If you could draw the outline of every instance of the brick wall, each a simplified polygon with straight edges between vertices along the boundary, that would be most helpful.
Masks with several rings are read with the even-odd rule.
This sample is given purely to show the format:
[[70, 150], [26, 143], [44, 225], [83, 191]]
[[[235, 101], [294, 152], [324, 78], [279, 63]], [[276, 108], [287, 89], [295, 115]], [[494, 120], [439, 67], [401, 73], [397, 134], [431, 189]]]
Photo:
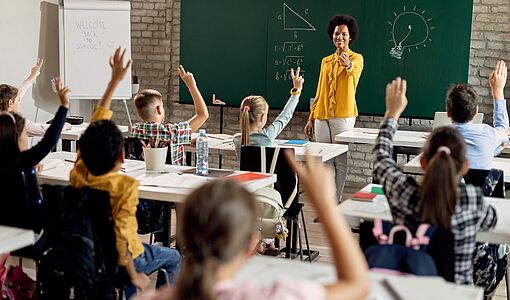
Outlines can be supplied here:
[[[180, 0], [132, 0], [132, 51], [135, 61], [133, 69], [140, 78], [142, 89], [150, 87], [158, 90], [163, 94], [168, 115], [166, 120], [177, 121], [188, 119], [193, 114], [193, 106], [177, 104], [179, 97], [179, 82], [177, 67], [179, 62], [180, 26]], [[510, 0], [474, 0], [471, 49], [469, 75], [469, 83], [473, 85], [480, 96], [480, 111], [486, 114], [485, 121], [492, 122], [492, 104], [487, 77], [498, 59], [503, 59], [510, 63]], [[370, 181], [372, 163], [371, 146], [349, 144], [349, 161], [350, 171], [346, 183], [351, 186], [362, 185]], [[303, 127], [308, 117], [308, 113], [296, 112], [292, 120], [279, 137], [304, 139]], [[237, 108], [224, 108], [224, 133], [239, 133], [239, 113]], [[210, 132], [219, 132], [219, 107], [210, 107], [210, 118], [204, 127]], [[381, 117], [359, 116], [356, 127], [376, 128], [381, 120]], [[127, 124], [124, 107], [117, 103], [114, 107], [116, 121]], [[224, 157], [224, 166], [235, 168], [237, 164], [234, 157]], [[412, 125], [430, 126], [430, 120], [413, 120]], [[219, 158], [211, 156], [210, 161], [213, 166], [217, 164]], [[269, 120], [273, 119], [279, 111], [270, 111]], [[510, 95], [510, 89], [508, 86], [505, 93], [507, 99]], [[400, 124], [408, 124], [408, 120], [402, 119]], [[399, 162], [404, 160], [404, 157], [399, 157]], [[196, 79], [200, 84], [200, 78]]]

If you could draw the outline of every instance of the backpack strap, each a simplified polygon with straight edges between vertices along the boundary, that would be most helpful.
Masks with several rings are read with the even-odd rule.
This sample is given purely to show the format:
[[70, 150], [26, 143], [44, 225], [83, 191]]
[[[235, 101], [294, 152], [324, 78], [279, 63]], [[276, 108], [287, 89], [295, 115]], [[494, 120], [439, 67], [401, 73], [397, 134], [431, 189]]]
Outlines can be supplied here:
[[274, 174], [276, 165], [278, 158], [280, 150], [280, 148], [276, 147], [278, 148], [274, 148], [274, 151], [270, 168], [269, 172], [270, 174]]
[[402, 225], [396, 225], [392, 227], [389, 233], [388, 244], [393, 244], [394, 234], [400, 231], [402, 231], [406, 233], [406, 240], [405, 245], [406, 247], [410, 247], [412, 242], [412, 238], [413, 238], [412, 234], [408, 228], [406, 226]]
[[375, 219], [374, 221], [374, 225], [372, 229], [373, 234], [376, 239], [381, 244], [387, 244], [388, 240], [388, 236], [383, 232], [383, 221], [380, 219]]
[[415, 237], [412, 239], [411, 244], [414, 249], [419, 250], [420, 246], [424, 246], [428, 245], [430, 241], [430, 237], [428, 235], [427, 237], [427, 232], [431, 225], [427, 224], [420, 224], [417, 230], [416, 231]]

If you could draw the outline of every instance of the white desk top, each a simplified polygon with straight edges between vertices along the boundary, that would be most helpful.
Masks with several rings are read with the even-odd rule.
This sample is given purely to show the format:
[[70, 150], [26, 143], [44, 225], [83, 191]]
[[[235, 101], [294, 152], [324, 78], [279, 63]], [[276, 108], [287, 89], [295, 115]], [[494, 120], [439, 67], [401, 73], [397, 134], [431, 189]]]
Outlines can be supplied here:
[[[380, 219], [386, 221], [392, 222], [393, 220], [387, 200], [386, 196], [382, 195], [377, 195], [373, 202], [365, 202], [348, 199], [344, 201], [338, 206], [339, 212], [343, 214], [347, 222], [352, 226], [358, 226], [361, 219], [369, 220]], [[494, 207], [498, 216], [498, 222], [495, 228], [487, 232], [479, 232], [477, 235], [477, 240], [481, 242], [502, 243], [510, 243], [510, 200], [500, 198], [484, 197], [486, 201]], [[364, 191], [370, 192], [372, 186], [381, 186], [379, 185], [370, 184], [361, 189]]]
[[[85, 122], [79, 125], [72, 125], [72, 128], [69, 130], [62, 131], [61, 135], [61, 139], [69, 140], [73, 141], [77, 141], [86, 129], [88, 126], [90, 124]], [[128, 132], [129, 130], [128, 126], [120, 125], [118, 125], [119, 130], [124, 134]]]
[[34, 242], [34, 235], [33, 231], [29, 230], [11, 227], [4, 226], [0, 226], [0, 254], [11, 252], [33, 244]]
[[[506, 158], [494, 157], [492, 168], [499, 169], [503, 170], [504, 180], [505, 183], [510, 183], [510, 159]], [[424, 174], [423, 170], [422, 170], [419, 162], [422, 154], [420, 154], [404, 165], [403, 170], [404, 172], [414, 174]]]
[[[215, 178], [197, 176], [193, 174], [183, 174], [182, 172], [191, 168], [186, 166], [177, 166], [167, 165], [165, 168], [165, 173], [154, 173], [146, 172], [144, 167], [145, 163], [141, 161], [126, 160], [126, 167], [129, 168], [126, 174], [140, 181], [139, 194], [140, 198], [172, 202], [182, 202], [187, 195], [197, 186], [209, 180], [213, 180]], [[69, 184], [69, 174], [75, 163], [64, 161], [65, 160], [75, 161], [76, 157], [76, 153], [66, 152], [52, 152], [42, 162], [43, 166], [47, 160], [61, 160], [58, 165], [50, 169], [44, 170], [38, 175], [39, 184], [65, 185]], [[253, 191], [276, 182], [276, 175], [271, 175], [265, 178], [242, 183], [248, 191]], [[233, 174], [239, 174], [245, 172], [237, 171]], [[141, 165], [141, 167], [137, 168], [137, 165]]]
[[[375, 141], [379, 132], [379, 129], [369, 128], [353, 128], [355, 129], [348, 130], [337, 135], [336, 134], [335, 140], [338, 142], [360, 143], [363, 144], [375, 144]], [[417, 148], [422, 148], [424, 145], [429, 134], [428, 132], [410, 131], [397, 130], [395, 135], [393, 141], [394, 146], [399, 146]]]
[[[296, 160], [300, 161], [304, 161], [305, 157], [305, 149], [307, 148], [311, 156], [324, 162], [329, 160], [348, 151], [348, 145], [338, 144], [312, 142], [304, 146], [291, 147], [287, 146], [282, 146], [282, 148], [293, 148], [295, 152]], [[222, 134], [208, 134], [209, 152], [211, 154], [218, 154], [236, 156], [235, 148], [232, 142], [232, 135]], [[189, 145], [184, 147], [186, 152], [195, 152], [195, 146]], [[279, 146], [288, 140], [275, 140], [275, 146]]]
[[[371, 289], [370, 294], [366, 300], [393, 300], [394, 298], [388, 292], [380, 282], [384, 279], [388, 279], [404, 299], [413, 299], [418, 300], [427, 299], [437, 299], [461, 300], [473, 299], [480, 300], [483, 294], [482, 289], [468, 286], [456, 285], [445, 281], [439, 277], [399, 277], [370, 272]], [[334, 266], [330, 264], [299, 262], [267, 257], [255, 256], [240, 270], [235, 279], [238, 282], [243, 282], [248, 280], [255, 284], [266, 285], [270, 284], [279, 278], [311, 280], [326, 284], [335, 282], [337, 277]]]

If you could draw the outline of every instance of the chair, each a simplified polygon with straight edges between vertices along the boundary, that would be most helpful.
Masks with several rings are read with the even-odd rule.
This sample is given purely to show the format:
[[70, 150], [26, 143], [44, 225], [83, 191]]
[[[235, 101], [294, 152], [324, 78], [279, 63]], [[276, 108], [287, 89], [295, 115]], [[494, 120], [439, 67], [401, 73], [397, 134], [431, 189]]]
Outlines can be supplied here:
[[[318, 256], [318, 252], [310, 250], [303, 209], [303, 204], [299, 203], [298, 182], [297, 176], [288, 163], [281, 148], [250, 146], [243, 146], [241, 150], [240, 170], [267, 173], [272, 173], [277, 175], [277, 180], [274, 185], [274, 189], [280, 193], [285, 213], [283, 217], [287, 219], [287, 227], [289, 230], [289, 238], [287, 238], [285, 250], [286, 258], [291, 258], [296, 252], [298, 237], [299, 239], [299, 254], [302, 261], [303, 255], [307, 256], [310, 262]], [[302, 222], [307, 250], [303, 251], [301, 231], [301, 224], [298, 220], [301, 213]], [[293, 152], [293, 149], [288, 150]]]
[[[166, 246], [170, 246], [171, 238], [168, 238], [169, 236], [171, 220], [171, 209], [175, 209], [175, 205], [172, 203], [163, 203], [153, 200], [144, 199], [140, 199], [140, 203], [144, 202], [149, 207], [157, 207], [161, 206], [164, 212], [163, 215], [163, 236], [164, 234], [163, 245]], [[128, 159], [139, 160], [144, 161], [143, 151], [143, 147], [141, 139], [133, 137], [126, 137], [124, 140], [125, 158]], [[166, 164], [172, 164], [171, 157], [170, 148], [169, 146], [166, 160]], [[150, 232], [150, 243], [152, 244], [154, 240], [155, 232]], [[141, 211], [139, 205], [139, 212]], [[149, 233], [147, 232], [140, 232], [143, 233]], [[136, 214], [140, 215], [140, 213]], [[139, 223], [141, 223], [141, 219]]]

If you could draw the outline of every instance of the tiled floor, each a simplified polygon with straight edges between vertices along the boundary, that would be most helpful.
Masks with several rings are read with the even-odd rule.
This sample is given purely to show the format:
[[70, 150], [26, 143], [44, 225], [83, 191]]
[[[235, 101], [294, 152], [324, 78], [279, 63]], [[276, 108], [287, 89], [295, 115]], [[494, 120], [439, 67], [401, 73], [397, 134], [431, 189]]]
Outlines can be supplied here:
[[[332, 259], [328, 242], [321, 224], [312, 222], [317, 215], [312, 206], [307, 199], [306, 194], [303, 194], [300, 201], [305, 204], [304, 208], [305, 218], [311, 249], [318, 250], [320, 254], [317, 260], [324, 263], [332, 263]], [[506, 300], [506, 285], [505, 287], [504, 279], [497, 290], [493, 300]], [[24, 260], [23, 265], [26, 272], [33, 278], [35, 278], [35, 269], [33, 261]], [[344, 199], [349, 197], [359, 189], [353, 188], [347, 188], [344, 192]], [[8, 260], [8, 264], [18, 264], [18, 259], [12, 257]], [[148, 236], [142, 236], [143, 241], [148, 241]], [[155, 278], [153, 278], [153, 284], [155, 284]], [[174, 216], [171, 220], [175, 220]]]

